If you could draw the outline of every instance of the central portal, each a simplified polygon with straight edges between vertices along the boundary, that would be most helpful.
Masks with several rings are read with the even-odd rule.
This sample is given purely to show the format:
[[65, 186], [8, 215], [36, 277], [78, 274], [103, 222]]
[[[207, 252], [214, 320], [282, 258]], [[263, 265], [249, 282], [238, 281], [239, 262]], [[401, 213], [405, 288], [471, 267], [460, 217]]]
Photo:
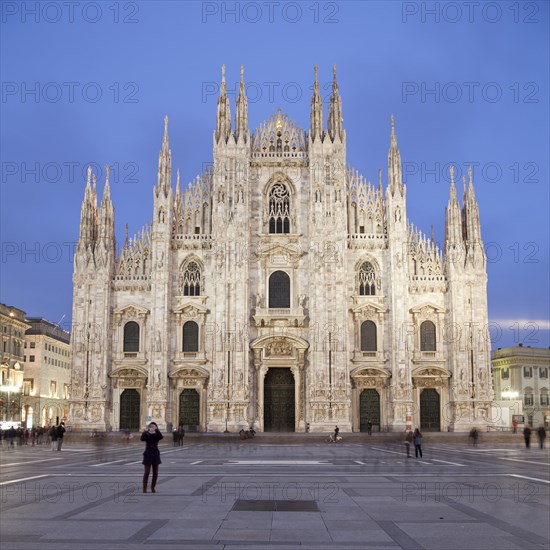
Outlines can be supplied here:
[[267, 373], [264, 382], [264, 431], [273, 432], [295, 432], [295, 380], [290, 368], [270, 368]]

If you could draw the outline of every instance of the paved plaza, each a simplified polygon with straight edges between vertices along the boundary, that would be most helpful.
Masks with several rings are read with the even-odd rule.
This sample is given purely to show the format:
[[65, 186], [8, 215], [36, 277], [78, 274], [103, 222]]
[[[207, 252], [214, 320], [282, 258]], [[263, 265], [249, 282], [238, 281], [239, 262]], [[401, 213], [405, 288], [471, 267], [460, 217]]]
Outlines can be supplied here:
[[114, 436], [102, 447], [68, 437], [62, 452], [52, 452], [48, 445], [1, 448], [1, 549], [129, 549], [143, 546], [148, 549], [178, 547], [202, 549], [323, 548], [339, 549], [522, 550], [549, 549], [549, 453], [535, 444], [527, 451], [520, 435], [504, 443], [486, 436], [478, 448], [469, 447], [465, 437], [425, 434], [422, 459], [406, 458], [403, 443], [377, 434], [369, 438], [360, 433], [345, 437], [341, 444], [326, 444], [322, 438], [299, 434], [279, 438], [260, 435], [254, 440], [240, 441], [237, 436], [227, 437], [208, 435], [186, 437], [182, 447], [172, 447], [172, 438], [166, 436], [161, 446], [162, 462], [156, 494], [141, 493], [141, 444], [135, 440], [127, 446]]

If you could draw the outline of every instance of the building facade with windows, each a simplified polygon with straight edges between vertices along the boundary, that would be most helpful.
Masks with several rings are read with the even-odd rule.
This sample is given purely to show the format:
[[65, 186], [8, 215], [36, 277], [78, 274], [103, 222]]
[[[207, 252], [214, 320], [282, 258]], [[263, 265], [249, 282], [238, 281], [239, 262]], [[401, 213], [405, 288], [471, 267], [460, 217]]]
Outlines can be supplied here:
[[550, 399], [549, 395], [550, 385], [550, 349], [525, 347], [521, 345], [515, 347], [499, 349], [492, 352], [492, 361], [495, 399], [506, 399], [512, 396], [522, 402], [522, 411], [519, 411], [524, 418], [524, 422], [536, 427], [542, 423], [548, 428], [550, 424]]
[[0, 335], [1, 339], [0, 380], [0, 422], [21, 422], [22, 417], [21, 402], [21, 394], [23, 386], [24, 368], [24, 334], [29, 326], [25, 319], [25, 312], [15, 307], [0, 304]]
[[369, 421], [377, 429], [402, 430], [411, 426], [435, 430], [462, 430], [488, 420], [492, 395], [487, 317], [486, 263], [472, 178], [464, 182], [463, 205], [459, 203], [452, 169], [443, 251], [409, 221], [399, 150], [392, 116], [387, 174], [374, 186], [347, 164], [341, 100], [335, 69], [326, 125], [316, 68], [308, 131], [301, 128], [279, 110], [250, 132], [243, 69], [233, 120], [223, 72], [214, 133], [212, 166], [182, 190], [178, 171], [174, 188], [166, 117], [152, 207], [152, 221], [116, 251], [113, 213], [108, 176], [99, 207], [95, 177], [89, 172], [81, 213], [80, 236], [75, 254], [72, 347], [71, 423], [79, 429], [138, 429], [150, 418], [164, 428], [181, 424], [201, 431], [235, 431], [251, 425], [261, 431], [331, 431], [337, 423], [342, 431], [364, 430]]
[[30, 326], [25, 334], [24, 352], [25, 368], [25, 373], [23, 381], [23, 417], [27, 427], [55, 425], [62, 421], [67, 421], [69, 409], [69, 390], [71, 381], [70, 334], [46, 319], [33, 317], [26, 319]]

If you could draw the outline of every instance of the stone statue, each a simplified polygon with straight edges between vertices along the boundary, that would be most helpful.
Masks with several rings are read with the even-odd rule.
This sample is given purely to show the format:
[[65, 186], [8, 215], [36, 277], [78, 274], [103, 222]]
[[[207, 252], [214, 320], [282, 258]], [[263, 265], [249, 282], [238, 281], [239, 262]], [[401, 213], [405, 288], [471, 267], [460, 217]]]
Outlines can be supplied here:
[[258, 293], [256, 297], [256, 306], [259, 308], [264, 308], [264, 296], [262, 293]]

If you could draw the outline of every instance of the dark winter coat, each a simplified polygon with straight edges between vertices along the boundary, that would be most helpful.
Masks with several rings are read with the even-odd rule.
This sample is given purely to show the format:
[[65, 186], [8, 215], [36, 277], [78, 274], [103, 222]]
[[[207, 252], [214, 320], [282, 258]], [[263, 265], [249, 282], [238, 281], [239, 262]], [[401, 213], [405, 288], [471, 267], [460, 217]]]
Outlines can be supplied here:
[[141, 441], [143, 441], [147, 444], [143, 455], [143, 460], [142, 464], [147, 465], [156, 465], [161, 464], [160, 453], [158, 447], [158, 442], [164, 437], [158, 429], [153, 433], [149, 433], [148, 431], [144, 431], [141, 436]]

